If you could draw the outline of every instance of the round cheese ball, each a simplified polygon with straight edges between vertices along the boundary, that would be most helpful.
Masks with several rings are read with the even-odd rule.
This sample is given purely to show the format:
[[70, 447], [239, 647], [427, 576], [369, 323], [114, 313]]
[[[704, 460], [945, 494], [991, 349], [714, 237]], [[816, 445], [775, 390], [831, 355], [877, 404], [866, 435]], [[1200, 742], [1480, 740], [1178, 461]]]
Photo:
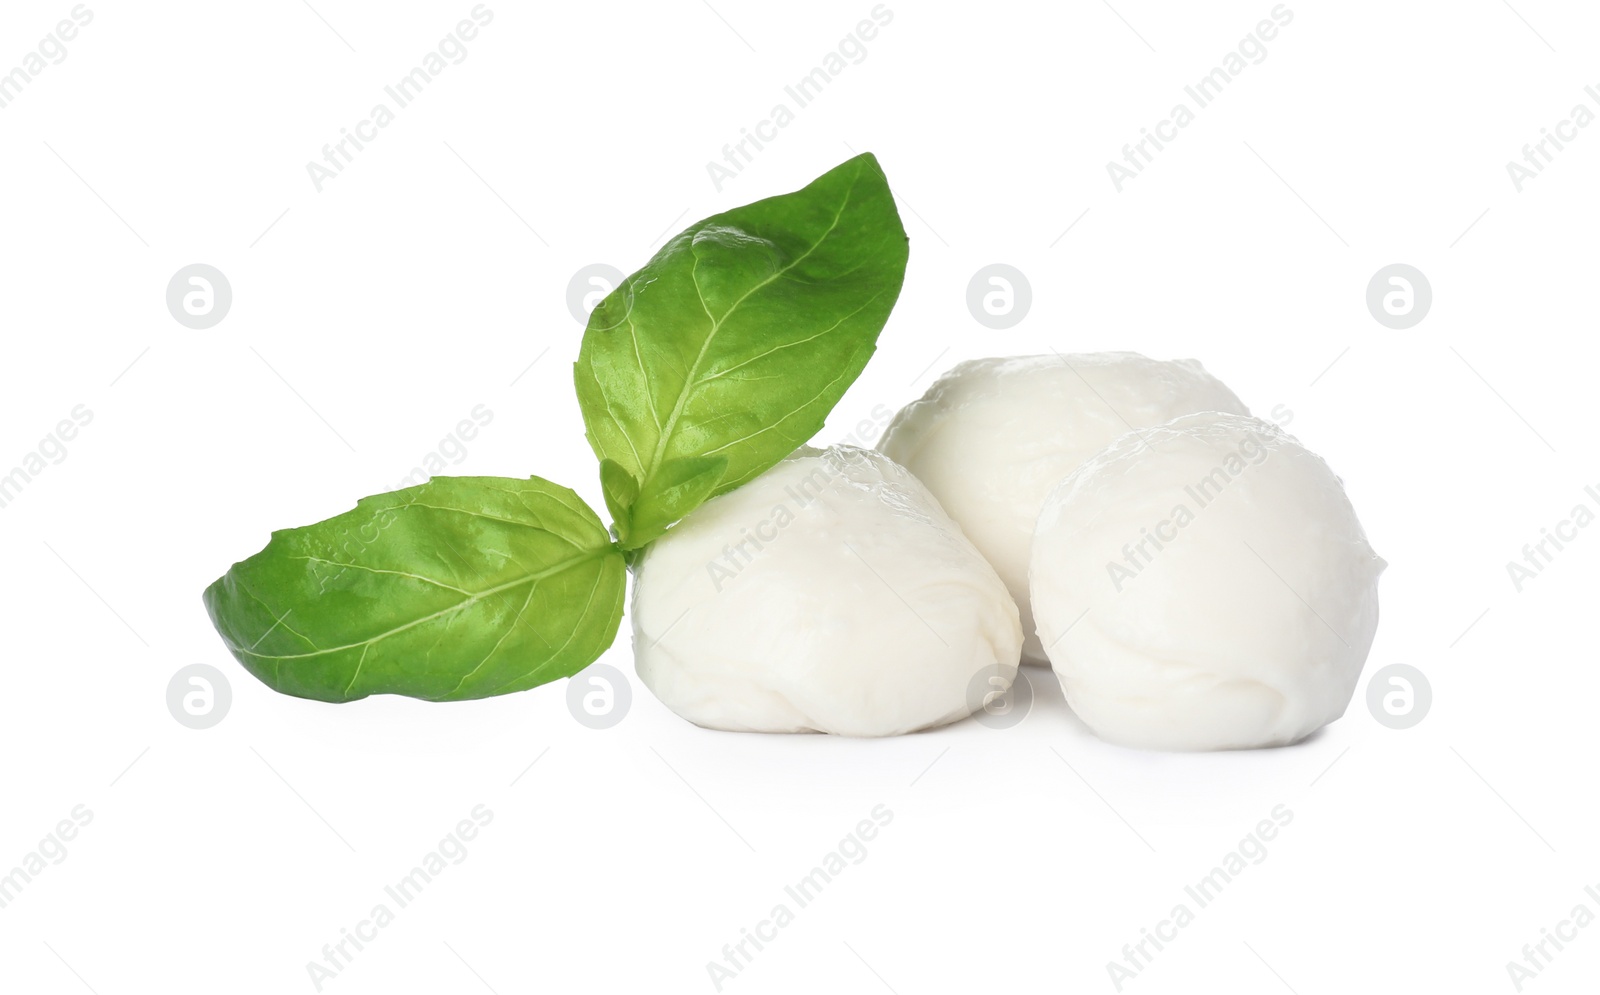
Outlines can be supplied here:
[[915, 477], [877, 452], [841, 446], [822, 452], [804, 447], [756, 479], [701, 506], [646, 549], [638, 565], [631, 613], [637, 672], [642, 682], [675, 713], [703, 727], [736, 731], [829, 733], [853, 736], [893, 736], [950, 723], [981, 707], [986, 675], [1014, 678], [1022, 632], [1016, 607], [999, 577]]
[[1379, 623], [1377, 580], [1386, 563], [1372, 551], [1339, 480], [1322, 460], [1273, 425], [1254, 418], [1212, 413], [1182, 417], [1138, 436], [1128, 435], [1086, 463], [1049, 495], [1038, 521], [1031, 561], [1032, 600], [1041, 638], [1067, 699], [1078, 716], [1103, 739], [1125, 745], [1163, 750], [1216, 750], [1293, 744], [1342, 715], [1350, 700]]
[[1083, 462], [1125, 433], [1158, 425], [1184, 414], [1207, 411], [1249, 414], [1236, 395], [1193, 360], [1156, 361], [1135, 353], [1118, 352], [981, 359], [961, 363], [941, 376], [922, 397], [898, 412], [877, 447], [920, 479], [999, 573], [1019, 606], [1025, 635], [1023, 658], [1027, 663], [1046, 664], [1029, 605], [1028, 568], [1035, 523], [1048, 492]]

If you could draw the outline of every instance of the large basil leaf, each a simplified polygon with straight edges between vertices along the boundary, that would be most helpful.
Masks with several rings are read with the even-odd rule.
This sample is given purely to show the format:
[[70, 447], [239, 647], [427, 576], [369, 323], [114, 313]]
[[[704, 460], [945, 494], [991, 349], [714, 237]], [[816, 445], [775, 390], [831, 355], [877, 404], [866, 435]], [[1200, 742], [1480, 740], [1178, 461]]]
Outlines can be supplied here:
[[578, 672], [613, 643], [622, 613], [626, 566], [601, 520], [570, 490], [536, 477], [528, 479], [438, 478], [421, 486], [363, 499], [354, 510], [308, 527], [275, 532], [264, 550], [236, 565], [204, 592], [212, 621], [236, 658], [266, 685], [286, 694], [339, 703], [386, 692], [439, 701], [478, 698], [525, 689]]
[[589, 442], [603, 462], [603, 483], [620, 543], [627, 549], [643, 546], [708, 497], [725, 492], [763, 472], [816, 434], [829, 412], [866, 364], [900, 291], [908, 254], [907, 239], [885, 177], [874, 156], [865, 153], [844, 163], [797, 192], [763, 200], [702, 220], [675, 237], [649, 262], [615, 289], [592, 313], [574, 372]]

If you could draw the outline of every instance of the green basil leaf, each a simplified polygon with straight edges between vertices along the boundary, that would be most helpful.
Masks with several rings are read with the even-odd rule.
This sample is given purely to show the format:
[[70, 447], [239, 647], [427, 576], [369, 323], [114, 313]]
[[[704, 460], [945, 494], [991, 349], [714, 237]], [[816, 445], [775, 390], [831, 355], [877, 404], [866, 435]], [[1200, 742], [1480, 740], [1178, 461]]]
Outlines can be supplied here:
[[264, 550], [232, 567], [203, 596], [213, 623], [240, 664], [269, 686], [286, 694], [339, 703], [386, 692], [437, 701], [477, 698], [517, 691], [574, 674], [595, 660], [614, 640], [622, 614], [626, 564], [600, 519], [570, 490], [541, 479], [436, 478], [420, 486], [363, 499], [354, 510], [308, 527], [275, 532]]
[[847, 161], [796, 192], [763, 200], [700, 221], [672, 239], [654, 258], [607, 296], [591, 315], [574, 371], [589, 442], [599, 458], [613, 461], [637, 481], [639, 492], [631, 504], [648, 511], [645, 521], [619, 515], [616, 528], [623, 548], [637, 548], [659, 533], [661, 514], [684, 515], [683, 478], [671, 479], [664, 471], [675, 460], [718, 457], [726, 461], [712, 485], [692, 488], [697, 502], [732, 489], [768, 469], [819, 432], [827, 415], [864, 367], [901, 289], [908, 253], [907, 239], [883, 172], [871, 154]]
[[654, 478], [656, 486], [650, 493], [642, 495], [630, 512], [631, 545], [641, 546], [664, 533], [668, 527], [707, 500], [724, 477], [728, 462], [724, 455], [673, 458], [662, 464]]
[[626, 533], [631, 527], [631, 509], [639, 494], [638, 481], [619, 464], [609, 459], [602, 459], [600, 473], [603, 494], [608, 510], [617, 526], [618, 534]]

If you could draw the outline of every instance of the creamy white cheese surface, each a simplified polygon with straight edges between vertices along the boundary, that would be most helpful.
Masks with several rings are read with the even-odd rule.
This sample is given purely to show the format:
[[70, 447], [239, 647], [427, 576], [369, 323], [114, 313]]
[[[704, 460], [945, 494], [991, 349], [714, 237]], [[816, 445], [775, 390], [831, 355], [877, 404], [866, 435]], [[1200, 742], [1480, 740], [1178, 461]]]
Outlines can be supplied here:
[[1194, 360], [1159, 361], [1128, 352], [995, 358], [963, 362], [942, 375], [922, 398], [900, 410], [877, 447], [917, 476], [995, 568], [1019, 605], [1025, 634], [1024, 661], [1045, 664], [1029, 604], [1028, 566], [1036, 519], [1049, 491], [1083, 462], [1124, 434], [1158, 425], [1184, 414], [1206, 411], [1249, 413], [1236, 396]]
[[941, 725], [969, 715], [982, 702], [983, 674], [1014, 678], [1022, 639], [1017, 609], [1000, 577], [915, 477], [878, 452], [842, 446], [820, 452], [804, 447], [758, 478], [701, 506], [649, 547], [638, 563], [631, 614], [636, 667], [641, 681], [675, 713], [701, 726], [723, 730], [889, 736]]
[[1378, 626], [1378, 578], [1386, 563], [1372, 551], [1339, 479], [1322, 460], [1273, 425], [1250, 417], [1212, 413], [1187, 416], [1118, 441], [1078, 469], [1049, 495], [1039, 517], [1031, 556], [1031, 595], [1040, 637], [1071, 707], [1102, 739], [1130, 746], [1166, 750], [1212, 750], [1292, 744], [1341, 716], [1350, 700]]

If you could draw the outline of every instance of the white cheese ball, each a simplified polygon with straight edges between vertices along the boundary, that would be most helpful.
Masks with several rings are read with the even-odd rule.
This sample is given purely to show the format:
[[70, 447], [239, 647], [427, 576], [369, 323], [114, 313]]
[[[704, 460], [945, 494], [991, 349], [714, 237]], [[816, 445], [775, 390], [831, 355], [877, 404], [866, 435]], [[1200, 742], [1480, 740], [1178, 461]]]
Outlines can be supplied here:
[[1194, 360], [1156, 361], [1135, 353], [1119, 352], [982, 359], [961, 363], [941, 376], [922, 398], [900, 410], [877, 447], [920, 479], [1003, 578], [1021, 612], [1025, 637], [1022, 659], [1039, 665], [1048, 662], [1037, 637], [1029, 602], [1028, 567], [1035, 523], [1049, 491], [1087, 459], [1127, 432], [1159, 425], [1181, 415], [1205, 411], [1249, 413], [1236, 396]]
[[637, 675], [676, 714], [708, 729], [769, 732], [821, 732], [853, 736], [891, 736], [937, 726], [965, 717], [983, 703], [972, 692], [980, 674], [1014, 678], [1022, 635], [1016, 606], [995, 572], [913, 476], [877, 452], [842, 445], [823, 452], [804, 447], [757, 478], [697, 509], [649, 547], [638, 564], [631, 614]]
[[1247, 416], [1202, 414], [1180, 418], [1139, 436], [1127, 435], [1084, 465], [1050, 494], [1039, 518], [1031, 562], [1032, 599], [1039, 632], [1069, 704], [1088, 726], [1107, 741], [1153, 750], [1217, 750], [1292, 744], [1344, 714], [1379, 623], [1377, 581], [1385, 563], [1371, 549], [1340, 481], [1322, 460], [1273, 425]]

